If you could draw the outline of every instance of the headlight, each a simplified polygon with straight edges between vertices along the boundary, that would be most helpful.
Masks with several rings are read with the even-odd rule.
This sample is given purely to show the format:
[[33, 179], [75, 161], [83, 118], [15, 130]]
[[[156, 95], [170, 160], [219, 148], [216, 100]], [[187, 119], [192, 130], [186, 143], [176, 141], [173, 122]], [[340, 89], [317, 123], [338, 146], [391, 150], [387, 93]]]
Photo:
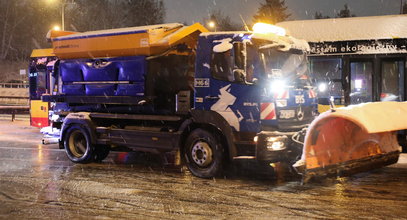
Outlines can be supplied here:
[[320, 83], [318, 86], [319, 93], [320, 92], [325, 92], [327, 89], [327, 84], [325, 83]]
[[284, 92], [285, 90], [286, 84], [284, 80], [275, 80], [271, 82], [271, 90], [273, 93], [280, 94]]
[[268, 150], [276, 151], [285, 149], [285, 147], [284, 142], [278, 141], [276, 142], [272, 142], [271, 147], [269, 144], [267, 147]]
[[267, 149], [270, 151], [275, 151], [284, 150], [286, 148], [285, 143], [285, 138], [274, 137], [270, 137], [266, 139], [267, 143]]
[[253, 139], [253, 141], [257, 143], [258, 141], [258, 136], [255, 136]]

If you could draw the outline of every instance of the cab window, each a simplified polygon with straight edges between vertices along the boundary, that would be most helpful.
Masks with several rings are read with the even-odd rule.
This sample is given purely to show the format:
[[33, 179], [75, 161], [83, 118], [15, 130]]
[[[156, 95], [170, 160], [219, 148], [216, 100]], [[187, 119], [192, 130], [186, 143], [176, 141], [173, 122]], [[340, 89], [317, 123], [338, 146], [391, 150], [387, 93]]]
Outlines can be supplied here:
[[223, 42], [219, 44], [214, 46], [211, 59], [211, 71], [212, 75], [215, 79], [227, 81], [236, 83], [247, 84], [252, 82], [253, 76], [253, 67], [252, 60], [248, 60], [246, 56], [247, 52], [254, 53], [253, 51], [247, 51], [247, 45], [241, 42], [234, 42], [233, 44], [229, 42]]
[[233, 82], [235, 81], [233, 73], [233, 57], [232, 52], [233, 51], [230, 50], [223, 52], [214, 52], [212, 53], [211, 64], [212, 76], [216, 79]]

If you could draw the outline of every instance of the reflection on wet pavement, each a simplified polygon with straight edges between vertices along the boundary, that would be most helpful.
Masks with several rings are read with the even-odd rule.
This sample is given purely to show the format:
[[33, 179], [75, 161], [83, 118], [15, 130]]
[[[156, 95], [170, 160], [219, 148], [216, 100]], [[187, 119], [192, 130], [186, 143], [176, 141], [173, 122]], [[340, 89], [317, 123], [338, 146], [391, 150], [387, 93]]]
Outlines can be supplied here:
[[304, 185], [300, 185], [300, 177], [289, 173], [287, 167], [278, 167], [276, 172], [269, 168], [246, 162], [227, 167], [224, 177], [213, 179], [200, 179], [193, 176], [182, 167], [163, 166], [160, 157], [132, 152], [113, 152], [101, 163], [83, 164], [74, 164], [69, 161], [63, 150], [59, 150], [57, 145], [41, 145], [37, 129], [27, 128], [26, 122], [12, 123], [0, 120], [0, 218], [22, 219], [31, 218], [116, 218], [148, 219], [211, 218], [268, 219], [293, 218], [405, 218], [407, 214], [407, 155], [403, 155], [400, 163], [381, 169], [344, 178], [329, 179]]

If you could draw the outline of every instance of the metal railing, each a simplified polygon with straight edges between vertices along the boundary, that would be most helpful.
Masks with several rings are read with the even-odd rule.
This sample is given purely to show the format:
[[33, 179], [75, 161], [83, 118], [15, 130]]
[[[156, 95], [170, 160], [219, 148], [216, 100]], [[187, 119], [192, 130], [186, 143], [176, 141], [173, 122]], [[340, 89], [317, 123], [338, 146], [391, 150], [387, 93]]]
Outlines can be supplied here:
[[9, 106], [10, 105], [28, 105], [29, 101], [29, 97], [25, 96], [1, 96], [0, 94], [0, 106], [3, 105]]
[[0, 83], [0, 88], [28, 88], [29, 86], [29, 84], [27, 83]]
[[29, 106], [0, 106], [0, 114], [11, 114], [11, 120], [14, 121], [15, 119], [15, 115], [18, 114], [29, 114]]

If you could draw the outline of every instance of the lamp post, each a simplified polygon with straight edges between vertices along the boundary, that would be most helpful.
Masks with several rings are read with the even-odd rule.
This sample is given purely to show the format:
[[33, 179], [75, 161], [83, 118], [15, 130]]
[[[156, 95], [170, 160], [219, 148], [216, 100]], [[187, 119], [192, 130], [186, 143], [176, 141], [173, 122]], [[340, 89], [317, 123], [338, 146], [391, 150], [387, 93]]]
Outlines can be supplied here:
[[62, 24], [61, 22], [62, 31], [66, 30], [65, 29], [64, 20], [64, 10], [66, 3], [66, 2], [65, 0], [62, 4], [61, 9], [61, 16]]
[[[71, 4], [75, 4], [74, 1], [75, 0], [69, 0], [71, 1], [65, 0], [61, 0], [62, 4], [61, 2], [61, 30], [64, 31], [65, 29], [65, 11], [64, 13], [66, 5]], [[48, 0], [48, 2], [53, 2], [56, 0]]]
[[63, 0], [63, 2], [61, 8], [61, 18], [62, 22], [61, 27], [63, 32], [65, 29], [65, 11], [64, 13], [66, 5], [71, 4], [75, 4], [74, 0], [69, 0], [71, 1], [65, 0]]

